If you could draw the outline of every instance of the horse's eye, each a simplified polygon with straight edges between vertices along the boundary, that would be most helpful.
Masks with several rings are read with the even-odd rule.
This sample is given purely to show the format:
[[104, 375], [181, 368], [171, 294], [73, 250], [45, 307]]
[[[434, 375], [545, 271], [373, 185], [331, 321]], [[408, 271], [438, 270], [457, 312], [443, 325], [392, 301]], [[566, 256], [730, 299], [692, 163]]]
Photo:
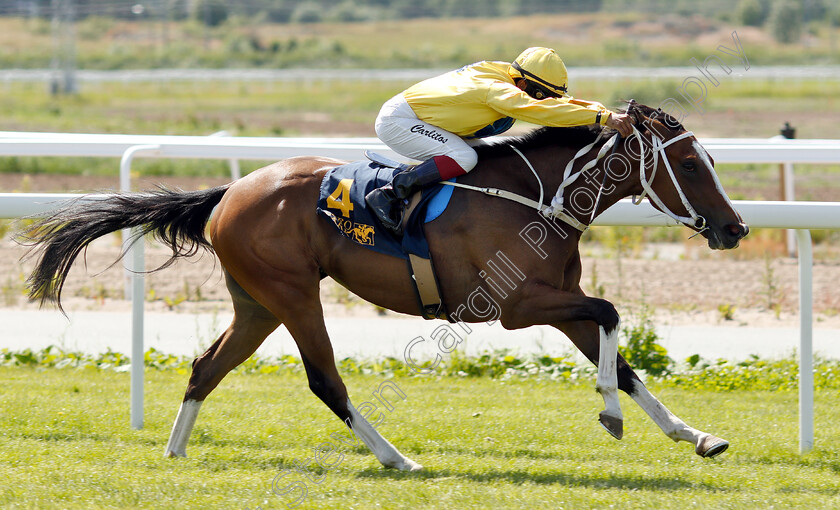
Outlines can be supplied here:
[[692, 161], [687, 161], [682, 164], [682, 165], [685, 170], [689, 172], [691, 172], [695, 170], [695, 163]]

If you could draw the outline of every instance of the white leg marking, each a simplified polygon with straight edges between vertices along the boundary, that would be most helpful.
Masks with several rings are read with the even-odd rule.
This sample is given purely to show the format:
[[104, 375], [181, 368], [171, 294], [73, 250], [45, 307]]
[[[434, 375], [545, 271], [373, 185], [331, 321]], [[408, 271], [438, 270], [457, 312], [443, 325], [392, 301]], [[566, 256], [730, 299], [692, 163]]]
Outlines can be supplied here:
[[203, 402], [194, 400], [186, 400], [181, 404], [171, 432], [169, 440], [164, 453], [164, 457], [186, 457], [186, 446], [193, 428], [200, 408]]
[[727, 449], [729, 445], [728, 441], [690, 427], [684, 422], [673, 414], [648, 391], [641, 382], [636, 382], [635, 389], [631, 395], [635, 402], [647, 413], [666, 435], [676, 442], [682, 440], [694, 444], [696, 453], [705, 458], [715, 457]]
[[600, 336], [600, 345], [598, 370], [596, 382], [596, 389], [601, 394], [604, 399], [605, 405], [605, 413], [610, 416], [618, 419], [622, 419], [622, 414], [618, 398], [617, 385], [617, 366], [618, 326], [608, 335], [603, 326], [599, 326]]
[[637, 381], [635, 390], [630, 396], [660, 428], [667, 436], [676, 442], [681, 440], [690, 442], [696, 445], [699, 440], [704, 433], [690, 427], [679, 418], [672, 413], [659, 401], [655, 398], [643, 384]]
[[364, 442], [377, 458], [384, 466], [409, 471], [414, 471], [422, 469], [421, 465], [406, 457], [396, 449], [393, 445], [374, 429], [370, 424], [356, 409], [348, 399], [348, 408], [350, 412], [353, 432]]

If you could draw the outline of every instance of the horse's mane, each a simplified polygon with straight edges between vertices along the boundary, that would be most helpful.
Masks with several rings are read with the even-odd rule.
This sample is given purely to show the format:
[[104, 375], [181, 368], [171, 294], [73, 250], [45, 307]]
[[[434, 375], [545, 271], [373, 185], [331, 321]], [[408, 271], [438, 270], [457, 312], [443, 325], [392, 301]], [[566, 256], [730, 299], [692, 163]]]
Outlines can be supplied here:
[[678, 132], [685, 131], [685, 129], [681, 123], [674, 117], [661, 109], [655, 109], [646, 105], [638, 103], [633, 103], [628, 105], [628, 109], [621, 113], [631, 113], [638, 112], [650, 119], [654, 119], [665, 125], [666, 127]]
[[520, 149], [530, 149], [550, 146], [557, 147], [579, 148], [595, 141], [604, 129], [600, 126], [591, 125], [589, 126], [563, 127], [540, 127], [520, 136], [509, 138], [499, 142], [476, 146], [475, 149], [481, 159], [511, 155], [510, 146]]
[[[504, 156], [511, 156], [510, 145], [519, 149], [529, 149], [540, 148], [549, 146], [553, 147], [577, 149], [593, 142], [601, 135], [611, 135], [615, 130], [597, 125], [587, 125], [572, 127], [543, 127], [537, 128], [523, 135], [490, 144], [481, 145], [474, 147], [480, 159]], [[622, 113], [641, 114], [645, 117], [657, 120], [669, 128], [678, 131], [686, 130], [677, 119], [665, 112], [639, 103], [628, 103], [627, 109], [618, 111]]]

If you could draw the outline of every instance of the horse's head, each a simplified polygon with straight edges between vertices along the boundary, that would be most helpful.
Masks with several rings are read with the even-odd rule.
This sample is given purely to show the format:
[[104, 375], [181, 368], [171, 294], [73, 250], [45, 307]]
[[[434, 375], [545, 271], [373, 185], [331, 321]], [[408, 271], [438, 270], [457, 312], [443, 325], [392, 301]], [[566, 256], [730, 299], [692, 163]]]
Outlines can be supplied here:
[[703, 235], [712, 249], [731, 249], [737, 247], [741, 238], [748, 234], [749, 229], [733, 206], [721, 185], [714, 170], [714, 161], [690, 131], [686, 131], [678, 121], [666, 113], [646, 106], [631, 102], [627, 112], [636, 120], [637, 141], [629, 140], [628, 150], [635, 159], [640, 155], [639, 140], [642, 146], [641, 155], [646, 168], [640, 177], [641, 196], [648, 195], [653, 206]]

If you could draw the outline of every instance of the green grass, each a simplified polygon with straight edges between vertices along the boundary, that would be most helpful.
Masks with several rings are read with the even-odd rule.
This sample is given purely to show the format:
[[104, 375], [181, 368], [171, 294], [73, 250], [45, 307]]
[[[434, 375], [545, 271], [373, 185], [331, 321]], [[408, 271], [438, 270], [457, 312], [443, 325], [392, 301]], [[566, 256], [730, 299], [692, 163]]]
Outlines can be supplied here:
[[[583, 384], [538, 380], [438, 377], [419, 378], [399, 377], [393, 379], [408, 397], [397, 401], [380, 429], [402, 452], [426, 466], [421, 473], [403, 473], [381, 468], [373, 456], [362, 448], [340, 446], [343, 462], [326, 472], [322, 484], [309, 483], [308, 501], [299, 508], [604, 508], [611, 505], [633, 508], [834, 508], [840, 503], [840, 425], [832, 418], [840, 400], [835, 392], [817, 392], [817, 449], [803, 457], [797, 454], [796, 392], [713, 392], [658, 388], [657, 395], [688, 423], [731, 440], [732, 446], [722, 457], [710, 461], [697, 457], [688, 443], [672, 444], [628, 398], [621, 397], [626, 417], [625, 438], [618, 443], [597, 426], [596, 417], [602, 405], [589, 380]], [[229, 375], [203, 406], [186, 459], [163, 459], [161, 455], [188, 377], [173, 370], [146, 370], [146, 428], [135, 432], [128, 427], [128, 374], [88, 369], [44, 369], [1, 367], [0, 372], [0, 478], [0, 508], [284, 508], [284, 498], [270, 492], [270, 482], [280, 470], [305, 463], [319, 445], [344, 426], [309, 392], [302, 372]], [[350, 375], [344, 378], [356, 404], [366, 400], [384, 379], [380, 376]]]
[[189, 135], [194, 134], [205, 135], [223, 129], [230, 130], [241, 136], [275, 136], [296, 134], [286, 125], [289, 114], [318, 113], [329, 114], [334, 121], [370, 124], [370, 136], [373, 136], [373, 119], [383, 103], [410, 83], [340, 81], [299, 83], [231, 82], [210, 82], [108, 83], [83, 85], [78, 95], [51, 97], [43, 87], [34, 87], [29, 84], [6, 84], [0, 98], [0, 107], [5, 111], [0, 128], [8, 130], [165, 134]]
[[[372, 124], [378, 110], [387, 99], [412, 83], [408, 82], [368, 82], [335, 80], [300, 83], [228, 82], [95, 83], [83, 84], [79, 95], [51, 97], [45, 88], [16, 83], [5, 84], [0, 95], [0, 107], [4, 112], [0, 129], [11, 130], [201, 135], [224, 129], [242, 136], [288, 136], [300, 134], [300, 128], [293, 125], [303, 114], [327, 116], [328, 121], [356, 124], [373, 136]], [[838, 111], [835, 83], [815, 80], [801, 80], [786, 82], [752, 79], [746, 71], [744, 79], [721, 78], [721, 84], [709, 91], [703, 107], [710, 115], [736, 112], [749, 121], [751, 113], [773, 112], [777, 114], [811, 112], [822, 115]], [[575, 96], [599, 101], [613, 108], [620, 106], [622, 100], [632, 98], [655, 107], [668, 98], [676, 98], [687, 108], [685, 100], [678, 94], [679, 80], [662, 79], [576, 80], [571, 67], [572, 92]], [[808, 132], [809, 126], [799, 125], [798, 137], [840, 138], [840, 127], [833, 125], [820, 132]], [[739, 136], [732, 126], [720, 125], [713, 136]], [[689, 127], [704, 120], [704, 116], [695, 112], [685, 120]], [[767, 137], [778, 134], [774, 129]]]
[[[380, 106], [400, 87], [408, 84], [375, 83], [311, 83], [304, 87], [291, 83], [210, 83], [104, 84], [83, 87], [80, 95], [52, 98], [42, 88], [21, 84], [7, 85], [0, 95], [0, 109], [4, 112], [0, 130], [23, 131], [191, 135], [207, 135], [224, 129], [240, 136], [296, 136], [312, 134], [307, 127], [314, 116], [322, 126], [337, 123], [350, 126], [350, 132], [373, 137], [373, 121]], [[60, 158], [0, 157], [0, 172], [66, 175], [118, 175], [118, 158]], [[203, 160], [140, 160], [133, 165], [140, 175], [164, 176], [225, 177], [230, 173], [227, 161]], [[244, 174], [270, 162], [245, 160], [239, 163]]]

